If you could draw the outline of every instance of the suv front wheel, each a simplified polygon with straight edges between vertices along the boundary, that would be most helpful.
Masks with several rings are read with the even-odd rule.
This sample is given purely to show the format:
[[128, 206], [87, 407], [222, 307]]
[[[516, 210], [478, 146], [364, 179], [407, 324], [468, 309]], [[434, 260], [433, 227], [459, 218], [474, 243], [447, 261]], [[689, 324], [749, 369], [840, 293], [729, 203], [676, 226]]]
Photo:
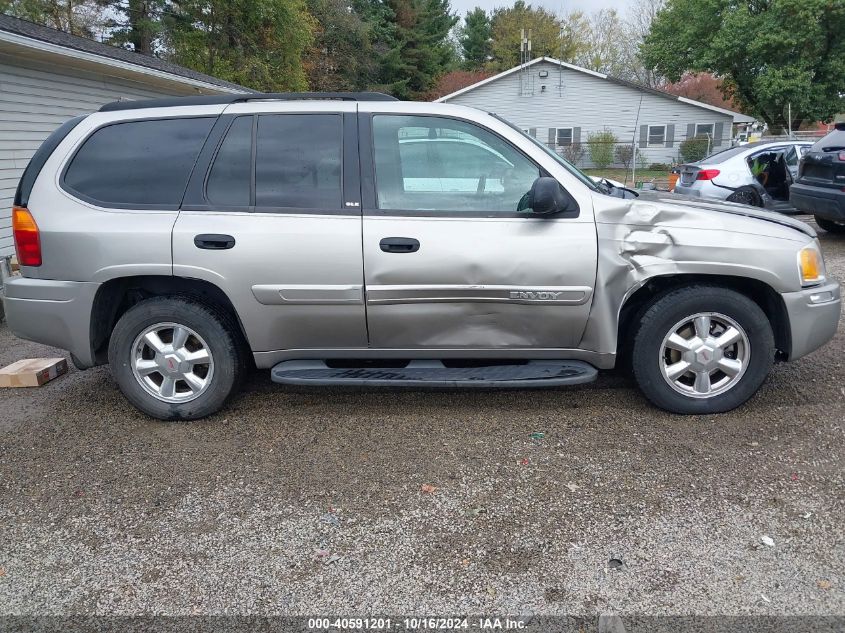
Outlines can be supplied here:
[[657, 299], [644, 313], [634, 340], [632, 364], [635, 377], [642, 391], [655, 405], [672, 412], [686, 414], [704, 414], [724, 412], [743, 404], [756, 392], [771, 369], [775, 350], [773, 334], [769, 320], [757, 304], [742, 294], [725, 288], [697, 285], [672, 291]]
[[233, 320], [226, 314], [210, 306], [180, 297], [156, 297], [139, 302], [122, 315], [112, 333], [109, 345], [109, 360], [112, 373], [122, 392], [136, 407], [151, 416], [162, 420], [197, 419], [217, 412], [238, 387], [245, 365], [244, 351], [235, 333]]

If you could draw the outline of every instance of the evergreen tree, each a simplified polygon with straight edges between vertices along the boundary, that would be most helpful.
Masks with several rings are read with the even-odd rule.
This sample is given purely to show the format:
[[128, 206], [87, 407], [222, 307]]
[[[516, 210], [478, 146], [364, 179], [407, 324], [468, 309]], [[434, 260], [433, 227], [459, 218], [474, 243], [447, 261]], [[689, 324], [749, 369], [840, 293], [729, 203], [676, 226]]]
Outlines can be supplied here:
[[387, 0], [387, 5], [394, 16], [395, 30], [393, 37], [393, 46], [382, 57], [381, 87], [402, 99], [424, 98], [434, 87], [439, 76], [449, 70], [454, 60], [454, 49], [449, 40], [449, 33], [459, 18], [450, 13], [449, 0]]
[[376, 27], [344, 0], [308, 0], [308, 9], [316, 21], [313, 45], [306, 59], [305, 64], [310, 89], [316, 91], [352, 91], [365, 90], [376, 78], [378, 67], [371, 39]]
[[104, 15], [110, 16], [105, 20], [105, 26], [110, 32], [109, 43], [121, 46], [128, 46], [136, 52], [152, 56], [155, 50], [155, 43], [162, 34], [162, 17], [166, 9], [167, 4], [166, 0], [97, 0], [97, 4], [104, 10]]
[[166, 16], [167, 36], [166, 46], [173, 61], [202, 72], [255, 89], [265, 91], [301, 91], [307, 89], [307, 80], [303, 62], [304, 55], [312, 44], [315, 22], [305, 7], [305, 0], [180, 0]]
[[463, 67], [468, 70], [478, 70], [484, 67], [492, 55], [491, 41], [492, 33], [490, 20], [486, 12], [481, 7], [477, 7], [472, 11], [467, 13], [462, 27], [459, 34], [459, 41], [463, 56]]

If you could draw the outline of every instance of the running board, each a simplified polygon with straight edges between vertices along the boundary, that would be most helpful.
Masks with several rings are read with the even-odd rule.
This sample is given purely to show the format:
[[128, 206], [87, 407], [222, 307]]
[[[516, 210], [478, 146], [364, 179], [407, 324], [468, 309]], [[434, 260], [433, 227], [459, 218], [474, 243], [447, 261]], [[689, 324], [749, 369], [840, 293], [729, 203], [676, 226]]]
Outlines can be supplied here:
[[286, 384], [323, 386], [338, 385], [361, 386], [520, 388], [538, 388], [579, 384], [595, 381], [597, 377], [597, 369], [586, 362], [573, 360], [537, 360], [519, 364], [489, 365], [465, 367], [448, 367], [438, 360], [412, 360], [404, 367], [379, 367], [375, 366], [335, 368], [329, 367], [323, 360], [292, 360], [281, 362], [272, 368], [271, 377], [274, 382]]

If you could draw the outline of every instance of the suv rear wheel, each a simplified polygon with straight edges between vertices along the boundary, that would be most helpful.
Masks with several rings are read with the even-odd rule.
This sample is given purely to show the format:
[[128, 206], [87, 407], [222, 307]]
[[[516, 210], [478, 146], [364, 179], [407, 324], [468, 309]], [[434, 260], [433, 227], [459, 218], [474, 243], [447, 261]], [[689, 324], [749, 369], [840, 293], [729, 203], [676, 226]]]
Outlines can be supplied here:
[[180, 297], [157, 297], [142, 301], [130, 308], [119, 320], [112, 333], [109, 346], [109, 360], [112, 373], [122, 392], [137, 408], [155, 418], [166, 420], [202, 418], [219, 410], [236, 389], [244, 372], [245, 356], [231, 318], [215, 308]]
[[814, 218], [818, 226], [824, 230], [828, 232], [835, 233], [845, 233], [845, 224], [840, 223], [835, 221], [823, 218], [816, 215]]
[[728, 411], [744, 403], [758, 390], [773, 365], [775, 347], [771, 324], [758, 305], [742, 294], [725, 288], [710, 286], [692, 286], [672, 291], [657, 299], [644, 313], [634, 340], [632, 363], [635, 377], [645, 396], [656, 405], [671, 412], [687, 414], [704, 414]]

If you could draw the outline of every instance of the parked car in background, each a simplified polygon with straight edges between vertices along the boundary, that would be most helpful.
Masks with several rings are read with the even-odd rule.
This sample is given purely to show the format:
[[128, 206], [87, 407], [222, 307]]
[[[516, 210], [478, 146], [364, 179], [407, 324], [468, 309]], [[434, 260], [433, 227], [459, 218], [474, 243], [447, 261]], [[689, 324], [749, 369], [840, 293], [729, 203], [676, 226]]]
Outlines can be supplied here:
[[750, 143], [716, 152], [698, 162], [685, 164], [680, 167], [680, 177], [675, 186], [674, 193], [684, 195], [736, 202], [783, 212], [795, 211], [789, 200], [789, 188], [797, 176], [800, 157], [810, 149], [812, 143], [804, 141], [779, 141]]
[[252, 94], [113, 103], [64, 124], [35, 152], [19, 184], [13, 206], [13, 230], [22, 275], [5, 279], [1, 293], [10, 329], [19, 336], [69, 350], [78, 369], [108, 363], [121, 392], [140, 410], [161, 419], [195, 419], [217, 412], [236, 390], [249, 365], [268, 370], [276, 383], [299, 385], [525, 388], [582, 384], [626, 358], [643, 393], [657, 406], [679, 413], [712, 414], [738, 407], [758, 390], [775, 360], [792, 360], [810, 353], [833, 337], [840, 318], [840, 287], [827, 276], [815, 230], [800, 221], [746, 206], [697, 201], [663, 192], [626, 189], [585, 175], [547, 147], [502, 119], [473, 108], [438, 103], [400, 102], [380, 94], [282, 95]]
[[836, 123], [835, 129], [812, 146], [801, 160], [797, 179], [790, 192], [790, 201], [801, 211], [814, 215], [817, 223], [824, 230], [837, 233], [845, 233], [845, 122]]

